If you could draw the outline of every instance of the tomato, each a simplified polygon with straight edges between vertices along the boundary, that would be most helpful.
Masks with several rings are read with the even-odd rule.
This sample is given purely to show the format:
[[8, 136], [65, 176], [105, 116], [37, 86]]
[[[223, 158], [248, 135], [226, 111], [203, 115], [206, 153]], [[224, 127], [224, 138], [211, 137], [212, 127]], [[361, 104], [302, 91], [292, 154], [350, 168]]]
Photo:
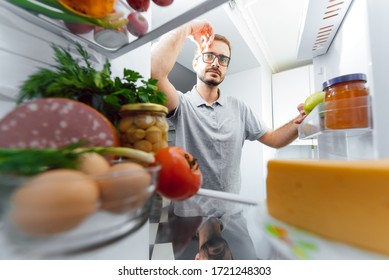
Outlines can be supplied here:
[[184, 200], [196, 194], [201, 186], [202, 182], [202, 174], [196, 159], [192, 155], [181, 148], [176, 146], [169, 146], [160, 150], [155, 157], [157, 162], [161, 164], [161, 169], [159, 179], [157, 186], [157, 192], [168, 199], [175, 200]]

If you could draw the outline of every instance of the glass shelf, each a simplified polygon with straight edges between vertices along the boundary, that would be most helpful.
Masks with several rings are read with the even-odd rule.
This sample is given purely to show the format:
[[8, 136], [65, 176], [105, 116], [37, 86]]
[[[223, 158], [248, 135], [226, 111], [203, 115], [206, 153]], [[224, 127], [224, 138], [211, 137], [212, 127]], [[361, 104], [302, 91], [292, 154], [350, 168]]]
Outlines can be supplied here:
[[[342, 135], [349, 137], [359, 136], [367, 133], [371, 133], [372, 129], [371, 110], [371, 96], [355, 97], [353, 103], [346, 103], [343, 101], [336, 101], [324, 102], [317, 105], [310, 113], [301, 124], [298, 130], [299, 138], [300, 140], [316, 138], [323, 134], [335, 134]], [[356, 118], [367, 118], [363, 125], [359, 126], [351, 126], [348, 128], [338, 128], [340, 129], [329, 128], [326, 124], [326, 118], [339, 116], [347, 114], [348, 118], [352, 118], [354, 114]], [[353, 104], [353, 106], [349, 108], [349, 104]], [[362, 115], [362, 117], [357, 115]]]
[[[371, 109], [371, 96], [365, 96], [363, 97], [358, 97], [348, 101], [344, 100], [324, 102], [316, 106], [300, 125], [298, 130], [299, 134], [299, 139], [317, 139], [317, 143], [318, 159], [347, 160], [371, 159], [376, 158], [375, 148], [373, 138], [372, 116]], [[349, 120], [348, 129], [345, 124]]]
[[[230, 0], [194, 0], [190, 1], [184, 0], [175, 0], [170, 6], [162, 7], [157, 6], [151, 0], [149, 10], [143, 14], [147, 18], [151, 18], [152, 24], [149, 25], [149, 32], [139, 38], [132, 35], [127, 31], [125, 31], [128, 38], [128, 42], [126, 42], [121, 46], [115, 49], [104, 47], [93, 40], [93, 31], [86, 34], [76, 35], [66, 28], [62, 21], [52, 19], [40, 14], [36, 14], [6, 1], [0, 1], [0, 5], [22, 18], [53, 33], [70, 41], [77, 42], [94, 50], [108, 58], [113, 59], [125, 54], [145, 44], [158, 38], [164, 34], [189, 21], [196, 18], [209, 11], [229, 1]], [[126, 4], [125, 0], [118, 0], [114, 9], [119, 9], [128, 15], [132, 10], [130, 6]], [[154, 23], [154, 18], [158, 19]], [[153, 18], [150, 17], [153, 12]]]

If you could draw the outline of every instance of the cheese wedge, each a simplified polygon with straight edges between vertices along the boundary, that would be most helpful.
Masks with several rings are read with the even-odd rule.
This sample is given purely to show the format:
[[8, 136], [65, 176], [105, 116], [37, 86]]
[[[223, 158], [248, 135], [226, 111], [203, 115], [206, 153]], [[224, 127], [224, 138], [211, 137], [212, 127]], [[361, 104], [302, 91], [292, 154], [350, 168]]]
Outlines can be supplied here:
[[382, 159], [378, 160], [351, 161], [317, 160], [272, 160], [268, 162], [267, 189], [267, 205], [269, 214], [279, 220], [330, 239], [389, 255], [389, 159]]

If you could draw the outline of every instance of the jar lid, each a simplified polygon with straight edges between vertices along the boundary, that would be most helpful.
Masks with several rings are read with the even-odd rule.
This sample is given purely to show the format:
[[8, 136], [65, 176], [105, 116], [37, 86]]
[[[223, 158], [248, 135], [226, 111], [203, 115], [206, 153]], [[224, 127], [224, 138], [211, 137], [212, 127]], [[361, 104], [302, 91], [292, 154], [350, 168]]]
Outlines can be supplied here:
[[120, 112], [129, 111], [153, 111], [162, 112], [167, 114], [168, 112], [168, 108], [162, 105], [153, 103], [134, 103], [136, 104], [131, 104], [123, 105], [120, 110]]
[[357, 73], [353, 74], [350, 74], [337, 77], [331, 79], [323, 83], [323, 89], [324, 89], [335, 84], [342, 83], [340, 82], [355, 81], [360, 80], [366, 82], [367, 79], [365, 74], [361, 73]]

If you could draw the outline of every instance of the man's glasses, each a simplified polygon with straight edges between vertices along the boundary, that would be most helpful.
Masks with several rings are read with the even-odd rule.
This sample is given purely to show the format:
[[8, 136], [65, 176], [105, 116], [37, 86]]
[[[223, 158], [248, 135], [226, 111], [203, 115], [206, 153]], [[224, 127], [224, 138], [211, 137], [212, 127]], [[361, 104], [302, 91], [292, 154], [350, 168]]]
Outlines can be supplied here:
[[218, 62], [221, 66], [227, 67], [228, 66], [230, 61], [230, 57], [229, 57], [222, 55], [216, 55], [212, 53], [206, 52], [204, 53], [202, 53], [202, 59], [204, 63], [211, 64], [213, 63], [217, 56]]

